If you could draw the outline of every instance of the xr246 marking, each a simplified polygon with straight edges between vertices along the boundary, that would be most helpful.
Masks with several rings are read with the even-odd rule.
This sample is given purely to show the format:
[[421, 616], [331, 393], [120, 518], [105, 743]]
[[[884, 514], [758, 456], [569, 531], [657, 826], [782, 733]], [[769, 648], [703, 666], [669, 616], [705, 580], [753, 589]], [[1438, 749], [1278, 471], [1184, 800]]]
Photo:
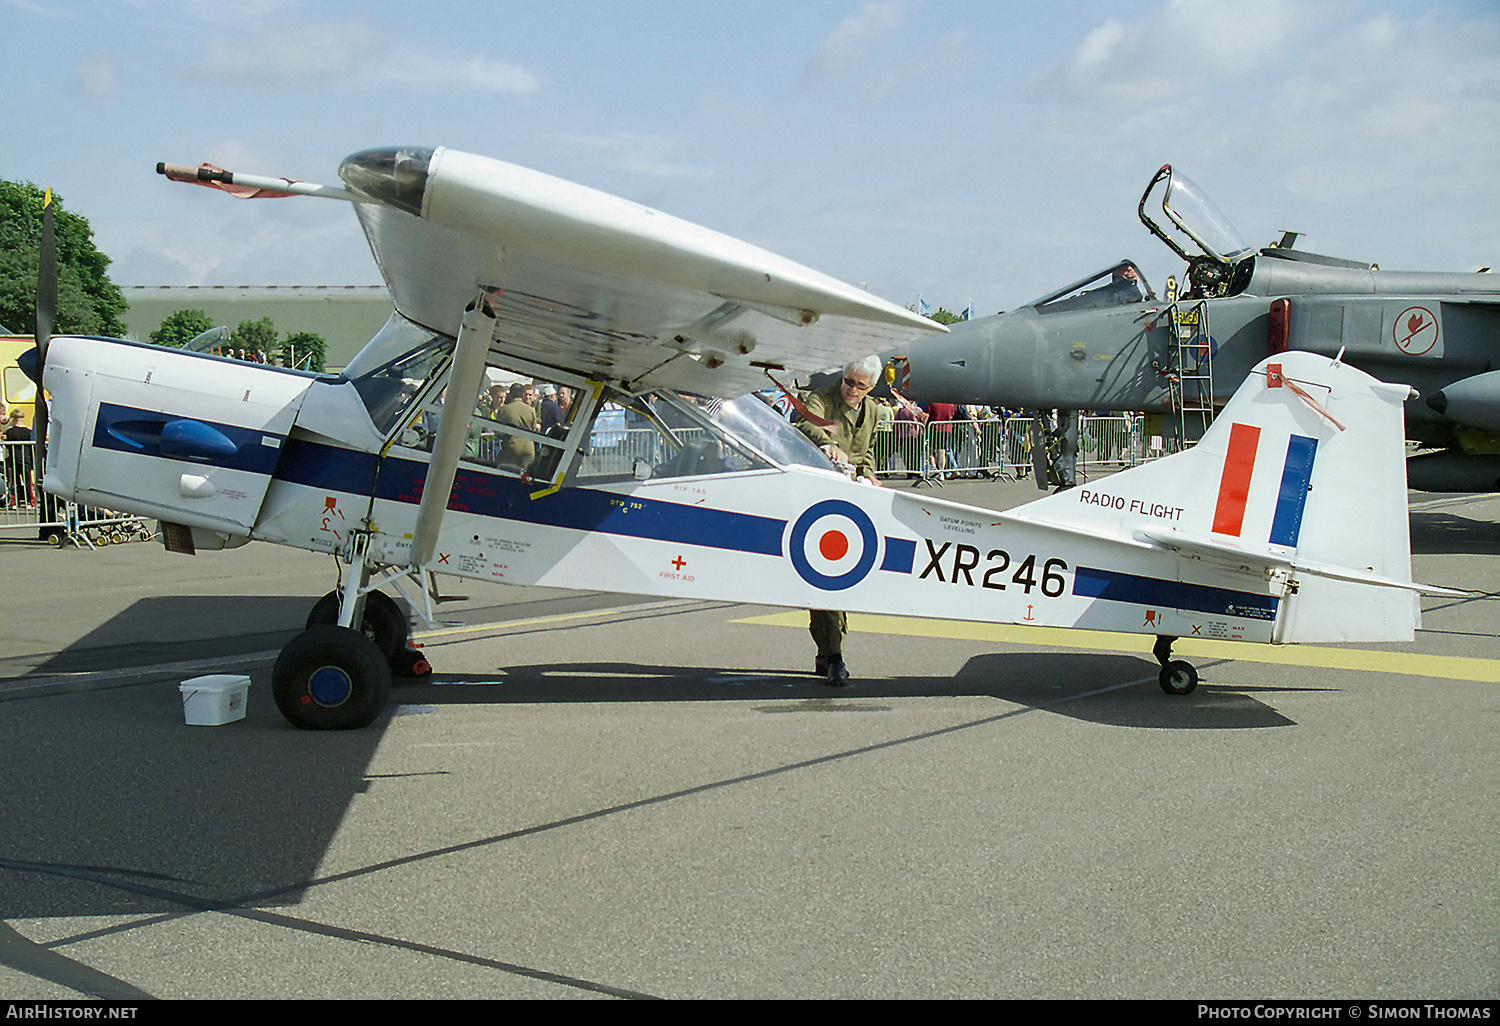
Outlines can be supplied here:
[[[939, 582], [959, 584], [961, 575], [964, 584], [973, 587], [975, 582], [970, 572], [979, 568], [981, 561], [981, 550], [971, 545], [945, 542], [938, 549], [931, 540], [925, 540], [929, 561], [918, 580], [934, 574]], [[1037, 555], [1029, 554], [1018, 565], [1010, 578], [1011, 583], [1021, 586], [1025, 595], [1039, 585], [1043, 596], [1060, 597], [1067, 586], [1062, 572], [1068, 570], [1067, 562], [1058, 558], [1048, 558], [1043, 562], [1040, 580], [1036, 577]], [[1003, 549], [993, 549], [984, 555], [983, 561], [987, 567], [981, 578], [980, 587], [996, 590], [1007, 590], [1001, 575], [1011, 567], [1011, 556]], [[944, 577], [943, 560], [950, 548], [954, 549], [948, 576]]]

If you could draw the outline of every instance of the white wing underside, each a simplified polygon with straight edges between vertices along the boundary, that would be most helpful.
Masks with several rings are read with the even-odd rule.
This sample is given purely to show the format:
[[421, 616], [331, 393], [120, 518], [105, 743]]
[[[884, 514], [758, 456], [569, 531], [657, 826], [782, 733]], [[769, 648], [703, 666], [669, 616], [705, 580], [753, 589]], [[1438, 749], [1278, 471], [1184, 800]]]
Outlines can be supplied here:
[[399, 313], [424, 326], [456, 337], [465, 306], [483, 290], [497, 316], [491, 351], [643, 389], [657, 385], [726, 398], [767, 386], [764, 364], [796, 378], [896, 347], [924, 334], [946, 330], [928, 319], [754, 246], [619, 198], [502, 162], [440, 148], [435, 154], [421, 218], [382, 203], [358, 202], [356, 208]]

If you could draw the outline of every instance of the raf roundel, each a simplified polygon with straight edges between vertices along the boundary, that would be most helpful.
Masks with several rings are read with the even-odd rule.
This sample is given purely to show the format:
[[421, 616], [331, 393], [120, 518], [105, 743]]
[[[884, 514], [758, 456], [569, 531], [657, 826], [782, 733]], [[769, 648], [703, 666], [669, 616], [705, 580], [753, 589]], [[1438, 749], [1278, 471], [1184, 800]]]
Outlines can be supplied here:
[[869, 516], [854, 504], [840, 500], [825, 500], [810, 507], [799, 516], [790, 531], [787, 548], [789, 558], [800, 577], [809, 584], [827, 591], [844, 590], [861, 582], [876, 564], [879, 547], [879, 537]]

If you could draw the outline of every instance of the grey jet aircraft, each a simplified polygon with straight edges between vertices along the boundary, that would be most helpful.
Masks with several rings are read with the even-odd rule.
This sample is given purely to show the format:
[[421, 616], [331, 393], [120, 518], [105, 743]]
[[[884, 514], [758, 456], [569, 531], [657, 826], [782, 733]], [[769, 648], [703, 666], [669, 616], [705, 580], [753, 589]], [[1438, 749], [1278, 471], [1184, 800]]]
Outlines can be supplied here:
[[[1500, 278], [1487, 273], [1402, 272], [1296, 249], [1294, 232], [1267, 248], [1253, 249], [1200, 189], [1167, 164], [1151, 179], [1138, 208], [1145, 226], [1188, 263], [1180, 296], [1172, 278], [1158, 298], [1134, 262], [1125, 260], [1013, 311], [952, 325], [949, 335], [904, 349], [894, 358], [896, 382], [910, 398], [1059, 412], [1057, 435], [1067, 430], [1072, 410], [1114, 410], [1163, 415], [1164, 433], [1175, 439], [1195, 439], [1256, 363], [1285, 350], [1305, 350], [1343, 359], [1382, 380], [1411, 384], [1420, 394], [1406, 404], [1407, 435], [1421, 450], [1407, 462], [1410, 487], [1432, 491], [1500, 491]], [[1054, 467], [1051, 482], [1071, 485], [1068, 466]], [[1073, 443], [1065, 441], [1058, 450], [1065, 465]]]

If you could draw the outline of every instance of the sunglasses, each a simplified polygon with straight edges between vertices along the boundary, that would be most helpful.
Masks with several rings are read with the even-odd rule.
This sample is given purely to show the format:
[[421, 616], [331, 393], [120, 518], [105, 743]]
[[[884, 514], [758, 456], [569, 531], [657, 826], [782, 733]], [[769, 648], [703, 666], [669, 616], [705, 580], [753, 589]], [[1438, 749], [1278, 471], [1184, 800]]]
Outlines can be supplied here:
[[864, 383], [845, 377], [843, 380], [843, 385], [851, 390], [864, 391], [868, 391], [874, 387], [874, 382]]

